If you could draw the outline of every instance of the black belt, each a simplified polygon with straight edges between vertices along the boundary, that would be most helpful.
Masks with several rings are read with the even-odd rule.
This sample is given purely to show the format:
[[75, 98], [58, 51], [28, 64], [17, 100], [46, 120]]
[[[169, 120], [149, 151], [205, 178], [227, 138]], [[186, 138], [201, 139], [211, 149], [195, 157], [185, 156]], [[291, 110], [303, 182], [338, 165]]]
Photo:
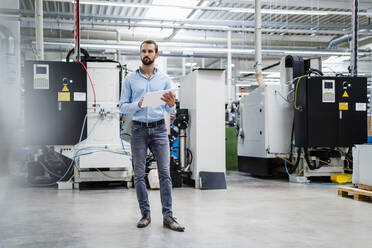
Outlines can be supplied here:
[[159, 126], [165, 123], [164, 119], [160, 120], [159, 121], [146, 123], [147, 122], [141, 122], [133, 120], [132, 123], [136, 125], [139, 125], [143, 127], [148, 127], [152, 128], [158, 126]]

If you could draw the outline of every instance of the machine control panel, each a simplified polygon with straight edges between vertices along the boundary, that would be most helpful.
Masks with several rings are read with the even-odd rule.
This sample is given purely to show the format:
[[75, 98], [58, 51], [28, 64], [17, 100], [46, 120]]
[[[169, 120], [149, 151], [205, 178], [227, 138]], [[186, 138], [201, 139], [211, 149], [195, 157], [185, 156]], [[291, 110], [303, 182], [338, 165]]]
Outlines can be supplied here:
[[49, 89], [49, 65], [47, 64], [34, 64], [34, 85], [33, 83], [34, 89]]
[[322, 79], [322, 102], [325, 103], [335, 103], [335, 80], [324, 79], [323, 81]]

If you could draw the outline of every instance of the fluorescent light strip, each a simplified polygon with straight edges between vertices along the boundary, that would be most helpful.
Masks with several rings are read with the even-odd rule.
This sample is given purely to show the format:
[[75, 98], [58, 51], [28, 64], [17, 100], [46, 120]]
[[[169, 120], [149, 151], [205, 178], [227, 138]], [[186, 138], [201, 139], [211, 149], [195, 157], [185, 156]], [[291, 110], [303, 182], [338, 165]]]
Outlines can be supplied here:
[[[239, 74], [256, 74], [256, 72], [254, 71], [239, 71]], [[264, 72], [263, 70], [262, 74], [265, 75], [270, 74], [270, 72]]]
[[[261, 13], [264, 14], [282, 14], [301, 15], [326, 15], [330, 14], [328, 12], [320, 11], [314, 11], [298, 10], [294, 10], [276, 9], [261, 9]], [[230, 12], [243, 13], [251, 13], [251, 14], [255, 13], [255, 10], [253, 9], [231, 9]]]

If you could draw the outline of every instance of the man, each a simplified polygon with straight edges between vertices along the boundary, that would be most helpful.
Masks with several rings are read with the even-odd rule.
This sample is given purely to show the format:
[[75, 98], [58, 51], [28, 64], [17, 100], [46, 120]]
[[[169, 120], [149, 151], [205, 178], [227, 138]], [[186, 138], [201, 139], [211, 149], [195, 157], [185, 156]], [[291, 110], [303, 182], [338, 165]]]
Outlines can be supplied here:
[[122, 87], [120, 106], [121, 112], [126, 114], [133, 113], [131, 140], [131, 147], [134, 165], [134, 183], [142, 217], [137, 224], [137, 228], [142, 228], [147, 226], [151, 223], [150, 208], [145, 180], [146, 155], [148, 146], [154, 155], [157, 162], [160, 185], [160, 191], [162, 207], [163, 221], [164, 227], [177, 231], [184, 231], [184, 227], [178, 224], [173, 216], [172, 209], [172, 185], [170, 175], [170, 153], [168, 135], [164, 120], [164, 110], [171, 113], [175, 110], [175, 95], [170, 91], [164, 94], [161, 98], [166, 104], [148, 107], [142, 107], [143, 97], [147, 92], [171, 89], [170, 81], [168, 77], [155, 68], [154, 61], [159, 57], [157, 44], [151, 40], [147, 40], [142, 43], [140, 47], [140, 57], [142, 62], [142, 66], [134, 72], [127, 76]]

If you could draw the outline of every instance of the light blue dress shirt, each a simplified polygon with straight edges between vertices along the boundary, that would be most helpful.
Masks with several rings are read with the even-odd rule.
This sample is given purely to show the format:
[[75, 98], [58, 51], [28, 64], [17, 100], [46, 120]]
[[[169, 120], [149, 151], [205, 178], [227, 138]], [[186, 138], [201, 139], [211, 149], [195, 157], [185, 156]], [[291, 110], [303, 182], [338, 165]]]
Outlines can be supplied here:
[[138, 105], [139, 102], [146, 93], [155, 91], [171, 89], [171, 84], [169, 79], [166, 75], [161, 73], [156, 67], [152, 75], [149, 80], [138, 68], [135, 72], [130, 74], [126, 77], [122, 86], [121, 92], [120, 105], [120, 112], [124, 114], [133, 114], [133, 120], [144, 122], [154, 122], [159, 120], [164, 119], [164, 110], [170, 113], [174, 112], [175, 108], [175, 104], [171, 109], [166, 103], [160, 105], [140, 108]]

